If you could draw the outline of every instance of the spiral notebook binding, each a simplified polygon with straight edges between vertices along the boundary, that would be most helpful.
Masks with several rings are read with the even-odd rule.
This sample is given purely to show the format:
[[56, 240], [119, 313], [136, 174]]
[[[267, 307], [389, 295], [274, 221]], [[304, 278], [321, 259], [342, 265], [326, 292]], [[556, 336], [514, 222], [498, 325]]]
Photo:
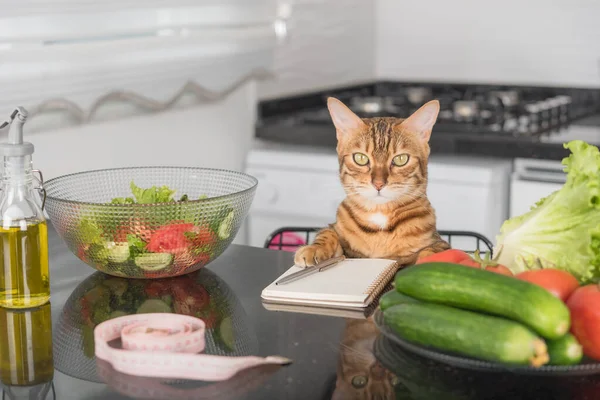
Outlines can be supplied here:
[[392, 279], [401, 265], [397, 262], [393, 262], [388, 268], [378, 275], [377, 279], [368, 286], [362, 294], [367, 295], [371, 298], [378, 295]]

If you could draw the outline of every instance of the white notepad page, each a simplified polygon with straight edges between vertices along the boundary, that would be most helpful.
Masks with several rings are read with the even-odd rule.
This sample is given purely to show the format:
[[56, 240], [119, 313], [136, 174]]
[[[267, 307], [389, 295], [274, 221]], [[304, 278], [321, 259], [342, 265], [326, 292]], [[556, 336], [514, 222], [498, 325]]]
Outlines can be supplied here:
[[315, 304], [362, 307], [367, 306], [375, 295], [392, 279], [396, 271], [396, 261], [387, 259], [362, 258], [360, 259], [347, 259], [324, 271], [312, 274], [282, 285], [275, 285], [275, 282], [288, 275], [303, 269], [294, 266], [275, 280], [262, 291], [261, 297], [266, 300], [302, 304]]

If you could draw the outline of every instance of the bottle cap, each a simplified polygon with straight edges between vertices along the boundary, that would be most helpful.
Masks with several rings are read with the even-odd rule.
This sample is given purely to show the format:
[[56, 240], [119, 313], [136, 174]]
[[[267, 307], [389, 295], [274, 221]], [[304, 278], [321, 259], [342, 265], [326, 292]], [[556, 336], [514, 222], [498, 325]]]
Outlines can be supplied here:
[[20, 157], [33, 154], [34, 152], [34, 147], [32, 143], [26, 142], [23, 141], [23, 126], [27, 120], [28, 114], [27, 110], [20, 106], [15, 108], [8, 121], [6, 121], [0, 125], [0, 129], [7, 127], [9, 127], [8, 137], [8, 141], [4, 143], [0, 143], [0, 155], [7, 157]]

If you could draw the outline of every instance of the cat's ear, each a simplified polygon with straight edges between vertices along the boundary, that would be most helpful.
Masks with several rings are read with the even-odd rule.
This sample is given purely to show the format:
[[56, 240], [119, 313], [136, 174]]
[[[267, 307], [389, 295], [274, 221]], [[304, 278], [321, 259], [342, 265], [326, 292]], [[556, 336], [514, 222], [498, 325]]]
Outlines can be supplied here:
[[437, 119], [438, 114], [440, 110], [440, 103], [436, 100], [432, 100], [425, 104], [400, 124], [404, 128], [420, 135], [423, 141], [428, 142], [430, 138], [432, 129]]
[[343, 139], [355, 131], [366, 128], [366, 124], [342, 102], [334, 97], [329, 97], [327, 101], [327, 106], [334, 125], [336, 127], [337, 137], [338, 141]]

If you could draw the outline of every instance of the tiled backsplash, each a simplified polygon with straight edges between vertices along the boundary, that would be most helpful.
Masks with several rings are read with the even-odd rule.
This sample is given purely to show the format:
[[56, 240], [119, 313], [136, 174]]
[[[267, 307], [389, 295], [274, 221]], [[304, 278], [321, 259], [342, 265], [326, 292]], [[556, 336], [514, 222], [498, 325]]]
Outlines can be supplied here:
[[600, 26], [597, 19], [600, 14], [600, 0], [559, 0], [550, 2], [543, 0], [484, 2], [473, 0], [426, 0], [298, 0], [294, 4], [289, 41], [276, 50], [275, 70], [278, 78], [259, 84], [259, 95], [263, 99], [366, 81], [373, 79], [422, 80], [530, 84], [600, 87]]

